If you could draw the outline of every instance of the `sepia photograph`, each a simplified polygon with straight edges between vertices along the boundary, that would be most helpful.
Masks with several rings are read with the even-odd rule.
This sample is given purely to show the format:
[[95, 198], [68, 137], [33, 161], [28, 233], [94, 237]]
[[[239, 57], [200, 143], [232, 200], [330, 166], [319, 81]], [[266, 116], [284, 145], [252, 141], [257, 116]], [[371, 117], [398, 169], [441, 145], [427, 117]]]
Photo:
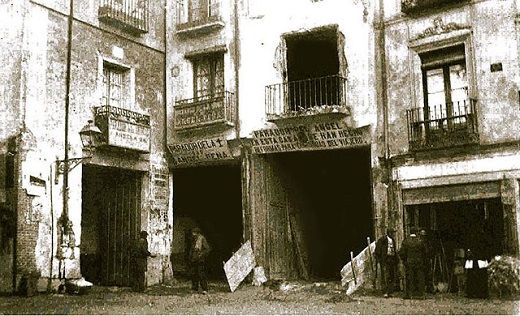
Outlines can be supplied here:
[[520, 315], [520, 0], [0, 0], [0, 314], [17, 315], [287, 315]]

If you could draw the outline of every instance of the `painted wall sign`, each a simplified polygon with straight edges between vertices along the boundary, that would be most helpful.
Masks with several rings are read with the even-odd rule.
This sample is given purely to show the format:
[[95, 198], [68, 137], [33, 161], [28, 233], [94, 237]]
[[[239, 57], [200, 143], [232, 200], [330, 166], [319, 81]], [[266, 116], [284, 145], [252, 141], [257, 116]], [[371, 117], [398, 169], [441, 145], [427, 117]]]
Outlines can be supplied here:
[[138, 125], [115, 119], [109, 119], [108, 132], [108, 144], [114, 146], [142, 151], [147, 152], [149, 151], [150, 143], [150, 128], [146, 126]]
[[251, 245], [249, 240], [227, 261], [224, 265], [224, 269], [230, 288], [231, 292], [234, 292], [238, 286], [249, 274], [254, 268], [256, 264], [255, 259]]
[[168, 146], [171, 153], [172, 153], [173, 159], [175, 165], [190, 164], [209, 161], [233, 159], [228, 143], [225, 138], [217, 137], [218, 138], [206, 139], [197, 141], [173, 144]]
[[140, 113], [121, 108], [110, 106], [102, 106], [96, 108], [96, 124], [103, 132], [106, 138], [107, 145], [112, 146], [145, 152], [150, 152], [150, 116], [145, 114]]
[[338, 122], [324, 123], [277, 128], [258, 130], [253, 132], [252, 145], [253, 153], [259, 154], [294, 151], [332, 149], [358, 147], [370, 144], [369, 126], [354, 129], [347, 127], [343, 121]]
[[219, 121], [225, 119], [225, 106], [223, 97], [218, 97], [207, 101], [195, 103], [188, 106], [185, 105], [176, 107], [174, 115], [175, 115], [175, 128], [184, 128], [207, 124]]

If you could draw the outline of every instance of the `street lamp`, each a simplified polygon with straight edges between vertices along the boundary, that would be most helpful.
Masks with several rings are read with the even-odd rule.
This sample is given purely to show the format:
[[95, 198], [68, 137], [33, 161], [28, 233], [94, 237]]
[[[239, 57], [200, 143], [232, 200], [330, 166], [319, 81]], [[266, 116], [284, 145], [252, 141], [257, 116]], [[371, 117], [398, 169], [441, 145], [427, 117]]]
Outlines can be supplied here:
[[90, 152], [92, 152], [97, 145], [101, 142], [101, 138], [102, 134], [101, 130], [94, 124], [93, 120], [88, 120], [88, 124], [84, 126], [79, 133], [82, 142], [83, 148]]
[[56, 170], [58, 174], [63, 174], [66, 167], [68, 172], [75, 168], [78, 164], [87, 159], [92, 158], [91, 154], [94, 150], [97, 145], [102, 141], [102, 133], [100, 129], [96, 126], [92, 120], [89, 120], [87, 124], [83, 127], [79, 133], [84, 150], [88, 152], [88, 155], [76, 158], [70, 158], [63, 160], [58, 160], [57, 163], [58, 165]]
[[[62, 215], [58, 221], [59, 228], [59, 247], [57, 253], [57, 257], [61, 259], [74, 259], [75, 236], [72, 227], [73, 225], [68, 216], [68, 176], [69, 172], [86, 159], [92, 158], [91, 155], [95, 148], [102, 140], [102, 132], [91, 119], [88, 122], [79, 132], [83, 148], [89, 154], [76, 158], [68, 158], [56, 161], [57, 164], [55, 182], [57, 183], [59, 174], [63, 174], [64, 178], [63, 199], [63, 210]], [[61, 262], [60, 260], [60, 279], [61, 277]], [[63, 271], [63, 276], [65, 275]]]

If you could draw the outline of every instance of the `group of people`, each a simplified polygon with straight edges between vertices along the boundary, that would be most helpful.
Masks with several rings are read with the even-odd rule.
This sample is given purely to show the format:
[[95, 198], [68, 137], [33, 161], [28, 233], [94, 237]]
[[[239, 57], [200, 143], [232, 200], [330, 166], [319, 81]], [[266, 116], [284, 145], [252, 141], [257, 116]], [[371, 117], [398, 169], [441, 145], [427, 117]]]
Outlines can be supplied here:
[[389, 228], [386, 234], [377, 240], [376, 244], [375, 253], [376, 259], [379, 264], [381, 273], [381, 285], [384, 293], [384, 297], [389, 297], [399, 287], [398, 282], [398, 264], [400, 260], [404, 266], [405, 278], [405, 293], [404, 298], [408, 299], [412, 297], [423, 297], [426, 289], [425, 279], [430, 273], [429, 257], [427, 244], [423, 234], [422, 238], [417, 228], [411, 228], [409, 236], [405, 238], [398, 252], [395, 240], [395, 230]]
[[[206, 239], [199, 228], [193, 228], [191, 231], [191, 237], [188, 244], [187, 257], [191, 278], [193, 291], [198, 292], [199, 286], [202, 290], [202, 294], [206, 294], [208, 290], [208, 284], [206, 274], [206, 261], [211, 249]], [[132, 265], [134, 273], [134, 278], [132, 281], [132, 287], [135, 292], [144, 292], [146, 288], [146, 281], [145, 276], [147, 269], [147, 261], [148, 257], [156, 257], [156, 255], [151, 254], [148, 247], [148, 243], [147, 238], [149, 234], [145, 231], [141, 231], [138, 239], [135, 243], [132, 252]]]

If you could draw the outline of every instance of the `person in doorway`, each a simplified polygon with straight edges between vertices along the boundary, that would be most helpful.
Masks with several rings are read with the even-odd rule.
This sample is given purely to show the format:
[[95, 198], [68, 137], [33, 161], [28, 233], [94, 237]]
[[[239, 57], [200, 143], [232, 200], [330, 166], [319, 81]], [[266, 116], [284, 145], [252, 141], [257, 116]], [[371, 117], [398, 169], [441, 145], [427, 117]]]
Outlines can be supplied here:
[[417, 236], [418, 228], [411, 228], [411, 233], [403, 242], [399, 254], [401, 259], [405, 267], [405, 274], [406, 282], [404, 299], [410, 299], [412, 295], [420, 298], [424, 297], [425, 282], [424, 279], [424, 269], [426, 254], [426, 248], [422, 240]]
[[132, 262], [134, 274], [134, 278], [132, 281], [132, 287], [134, 291], [139, 292], [144, 292], [146, 289], [146, 279], [145, 277], [147, 269], [147, 261], [148, 257], [157, 257], [151, 254], [148, 249], [148, 240], [147, 242], [148, 233], [145, 231], [141, 231], [139, 235], [139, 239], [135, 243], [132, 255]]
[[458, 248], [454, 250], [454, 276], [456, 277], [458, 294], [460, 296], [464, 296], [465, 288], [466, 277], [464, 268], [465, 260], [465, 250], [462, 248]]
[[383, 290], [385, 298], [391, 296], [395, 288], [396, 280], [398, 259], [396, 250], [397, 246], [394, 238], [395, 230], [390, 228], [389, 228], [384, 236], [380, 237], [376, 242], [375, 251], [376, 262], [379, 264], [381, 273], [381, 286]]
[[424, 271], [425, 285], [425, 289], [427, 293], [433, 293], [434, 291], [433, 285], [432, 266], [432, 249], [430, 240], [429, 236], [430, 237], [425, 229], [421, 229], [419, 233], [419, 238], [423, 243], [425, 248]]
[[206, 294], [208, 290], [208, 286], [206, 274], [206, 260], [211, 250], [211, 249], [206, 239], [199, 228], [194, 228], [192, 231], [192, 235], [190, 249], [188, 255], [189, 262], [190, 266], [192, 282], [192, 290], [198, 292], [199, 286], [200, 285], [203, 294]]
[[489, 298], [487, 276], [487, 268], [489, 261], [489, 255], [490, 247], [489, 236], [482, 228], [473, 232], [472, 244], [472, 248], [468, 249], [466, 253], [466, 260], [465, 264], [466, 274], [466, 296], [470, 298]]

